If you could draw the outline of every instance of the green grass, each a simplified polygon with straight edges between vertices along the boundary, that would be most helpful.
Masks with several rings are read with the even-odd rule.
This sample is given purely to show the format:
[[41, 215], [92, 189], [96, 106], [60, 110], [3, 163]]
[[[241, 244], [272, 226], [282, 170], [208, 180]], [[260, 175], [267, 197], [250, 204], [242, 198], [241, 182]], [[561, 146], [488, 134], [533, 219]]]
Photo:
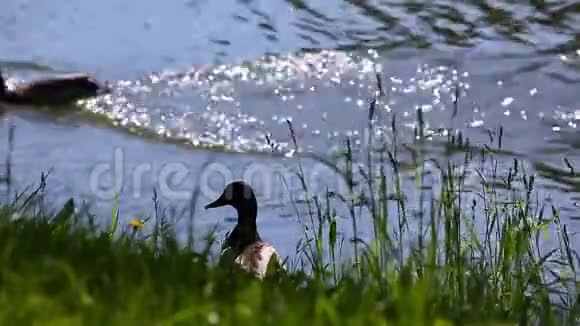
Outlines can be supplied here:
[[[47, 181], [43, 178], [38, 189], [18, 196], [0, 208], [0, 324], [5, 325], [218, 325], [251, 323], [272, 325], [321, 324], [377, 325], [528, 324], [554, 325], [571, 324], [579, 317], [576, 302], [576, 269], [578, 258], [566, 227], [560, 219], [557, 208], [538, 200], [535, 188], [535, 177], [526, 173], [523, 163], [515, 158], [509, 167], [501, 168], [501, 128], [498, 142], [477, 148], [460, 136], [450, 137], [447, 148], [450, 155], [463, 154], [463, 165], [433, 162], [435, 168], [427, 169], [426, 145], [422, 115], [418, 113], [418, 129], [414, 143], [401, 146], [393, 118], [391, 141], [370, 144], [367, 155], [354, 158], [360, 153], [348, 139], [335, 167], [344, 179], [348, 191], [337, 194], [332, 188], [321, 194], [312, 193], [309, 188], [304, 167], [298, 163], [297, 174], [307, 195], [307, 216], [298, 216], [304, 227], [304, 236], [286, 273], [273, 273], [262, 282], [241, 271], [216, 267], [213, 255], [214, 237], [210, 234], [203, 249], [192, 250], [195, 235], [192, 230], [186, 244], [179, 243], [172, 227], [160, 210], [156, 195], [152, 217], [146, 221], [155, 225], [151, 234], [119, 224], [118, 201], [114, 201], [109, 228], [94, 227], [95, 217], [82, 212], [71, 199], [58, 212], [50, 213], [41, 202]], [[340, 237], [338, 205], [345, 206], [354, 231], [369, 217], [373, 233], [370, 240]], [[403, 192], [403, 174], [413, 174], [418, 197], [413, 199]], [[411, 154], [411, 163], [398, 159], [404, 149]], [[353, 257], [342, 257], [345, 246], [352, 246]], [[373, 128], [374, 103], [369, 113], [369, 128]], [[430, 185], [427, 178], [436, 174], [440, 181]], [[475, 162], [481, 162], [473, 169], [459, 169]], [[469, 171], [476, 175], [477, 182], [469, 181]]]
[[[298, 323], [331, 324], [506, 324], [539, 322], [543, 325], [569, 323], [575, 318], [575, 297], [568, 289], [575, 286], [576, 257], [565, 228], [560, 221], [556, 210], [534, 207], [533, 177], [525, 175], [516, 161], [501, 188], [493, 182], [483, 183], [478, 199], [465, 208], [464, 176], [450, 166], [441, 170], [442, 182], [423, 217], [424, 233], [412, 239], [408, 227], [407, 201], [400, 193], [400, 177], [387, 178], [387, 172], [379, 168], [376, 177], [363, 179], [374, 192], [357, 191], [350, 180], [352, 196], [343, 198], [351, 209], [354, 226], [361, 217], [355, 208], [364, 205], [370, 210], [375, 234], [370, 244], [359, 240], [351, 242], [358, 247], [352, 260], [339, 258], [340, 247], [349, 242], [338, 237], [336, 216], [330, 200], [312, 195], [308, 202], [311, 214], [305, 225], [305, 237], [288, 274], [274, 274], [263, 282], [243, 273], [214, 266], [210, 248], [214, 241], [208, 237], [206, 250], [195, 251], [178, 243], [171, 227], [163, 216], [157, 217], [153, 234], [146, 237], [124, 226], [117, 227], [118, 215], [115, 201], [109, 229], [90, 227], [94, 223], [79, 214], [72, 199], [56, 212], [49, 215], [36, 198], [45, 189], [44, 178], [38, 190], [19, 197], [0, 209], [0, 322], [6, 325], [140, 325], [239, 324], [246, 321], [261, 324], [294, 325]], [[353, 178], [350, 144], [346, 144], [345, 177]], [[385, 168], [398, 167], [392, 150], [388, 152], [389, 162], [374, 163]], [[557, 240], [557, 248], [545, 248], [541, 246], [542, 239]], [[407, 250], [401, 247], [405, 240], [416, 240], [417, 245]], [[478, 219], [485, 228], [479, 230], [470, 222]], [[389, 202], [396, 202], [396, 212], [389, 212]], [[556, 238], [546, 230], [555, 226]], [[389, 214], [397, 217], [393, 226]], [[419, 186], [422, 173], [417, 172]]]

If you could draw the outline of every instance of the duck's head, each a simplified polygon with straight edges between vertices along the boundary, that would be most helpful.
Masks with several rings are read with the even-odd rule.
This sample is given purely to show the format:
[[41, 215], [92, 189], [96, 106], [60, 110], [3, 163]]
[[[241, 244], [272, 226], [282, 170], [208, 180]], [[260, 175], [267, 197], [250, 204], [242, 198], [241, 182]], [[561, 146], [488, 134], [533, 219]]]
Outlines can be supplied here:
[[238, 214], [238, 226], [243, 227], [250, 227], [255, 230], [256, 226], [257, 210], [257, 201], [253, 189], [247, 184], [241, 181], [236, 181], [227, 185], [220, 197], [214, 201], [205, 206], [206, 209], [219, 207], [229, 205], [235, 208]]
[[222, 194], [214, 201], [205, 206], [206, 209], [219, 207], [228, 205], [232, 206], [238, 210], [238, 212], [249, 209], [257, 207], [256, 198], [253, 189], [249, 185], [242, 181], [237, 181], [231, 183], [227, 185]]

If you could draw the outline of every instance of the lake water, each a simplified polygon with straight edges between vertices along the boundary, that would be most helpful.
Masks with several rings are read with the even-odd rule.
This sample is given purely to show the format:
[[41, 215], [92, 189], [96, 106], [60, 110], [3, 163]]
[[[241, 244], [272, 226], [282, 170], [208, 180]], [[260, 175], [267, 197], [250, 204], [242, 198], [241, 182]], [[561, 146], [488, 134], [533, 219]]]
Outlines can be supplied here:
[[[4, 111], [0, 126], [1, 139], [7, 139], [9, 125], [16, 126], [12, 166], [13, 188], [21, 190], [40, 181], [40, 172], [52, 170], [48, 182], [48, 202], [57, 206], [71, 196], [89, 202], [97, 214], [107, 217], [113, 204], [112, 176], [122, 177], [119, 199], [121, 220], [152, 215], [152, 190], [157, 187], [163, 206], [176, 208], [178, 216], [188, 209], [192, 189], [202, 189], [197, 204], [196, 225], [204, 230], [217, 222], [227, 228], [233, 225], [234, 210], [228, 208], [206, 211], [201, 209], [223, 186], [223, 179], [255, 175], [266, 176], [268, 187], [255, 186], [262, 199], [259, 224], [263, 237], [277, 245], [284, 255], [292, 252], [301, 232], [294, 206], [276, 173], [292, 175], [286, 167], [296, 165], [293, 157], [309, 152], [324, 156], [343, 146], [345, 136], [352, 136], [354, 143], [365, 139], [369, 100], [376, 89], [376, 71], [381, 74], [386, 94], [377, 104], [376, 125], [389, 127], [394, 114], [403, 140], [412, 140], [417, 108], [423, 109], [427, 129], [433, 132], [434, 157], [447, 133], [460, 131], [475, 144], [487, 143], [489, 132], [504, 127], [503, 149], [517, 154], [538, 177], [539, 190], [560, 208], [570, 228], [577, 231], [580, 179], [569, 175], [565, 157], [573, 164], [580, 163], [580, 143], [577, 128], [580, 111], [580, 3], [572, 1], [530, 1], [528, 5], [504, 1], [462, 3], [440, 0], [427, 3], [412, 1], [288, 1], [124, 1], [59, 0], [50, 4], [21, 0], [8, 0], [0, 13], [0, 64], [10, 86], [39, 77], [68, 72], [87, 72], [114, 84], [113, 95], [83, 103], [83, 114], [58, 114], [23, 108]], [[325, 165], [306, 159], [305, 166], [317, 190], [341, 184]], [[250, 152], [269, 152], [265, 134], [280, 145], [281, 155], [273, 157]], [[300, 154], [291, 151], [287, 119], [291, 119], [300, 147]], [[234, 153], [218, 153], [175, 143], [224, 146]], [[456, 84], [461, 90], [459, 110], [454, 113], [452, 100]], [[8, 154], [8, 141], [0, 141], [0, 158]], [[295, 182], [290, 183], [291, 194], [300, 186]]]

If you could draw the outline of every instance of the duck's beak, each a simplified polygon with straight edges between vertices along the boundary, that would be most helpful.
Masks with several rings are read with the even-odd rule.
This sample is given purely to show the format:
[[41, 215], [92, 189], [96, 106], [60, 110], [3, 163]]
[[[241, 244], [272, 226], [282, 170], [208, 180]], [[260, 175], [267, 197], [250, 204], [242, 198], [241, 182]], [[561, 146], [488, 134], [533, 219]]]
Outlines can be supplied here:
[[214, 201], [210, 203], [205, 206], [205, 209], [214, 208], [223, 206], [228, 205], [228, 203], [226, 199], [225, 200], [224, 195], [221, 195], [219, 198]]

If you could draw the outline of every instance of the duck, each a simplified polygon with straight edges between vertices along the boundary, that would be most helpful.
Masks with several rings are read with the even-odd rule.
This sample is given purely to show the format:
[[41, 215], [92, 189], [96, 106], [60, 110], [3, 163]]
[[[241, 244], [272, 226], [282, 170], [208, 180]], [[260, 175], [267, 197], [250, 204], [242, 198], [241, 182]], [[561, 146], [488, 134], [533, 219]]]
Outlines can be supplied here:
[[205, 210], [224, 206], [231, 206], [235, 208], [238, 214], [237, 223], [231, 233], [227, 236], [222, 248], [220, 263], [221, 266], [227, 266], [233, 262], [244, 270], [253, 274], [259, 279], [264, 279], [268, 273], [271, 266], [279, 270], [285, 270], [284, 263], [278, 253], [272, 245], [262, 240], [258, 232], [256, 223], [258, 210], [258, 206], [255, 194], [251, 186], [242, 181], [234, 181], [226, 186], [222, 194], [215, 200], [205, 206]]
[[70, 74], [57, 77], [43, 79], [31, 82], [25, 85], [19, 86], [12, 90], [8, 89], [1, 70], [0, 71], [0, 102], [18, 105], [31, 105], [36, 106], [40, 105], [61, 106], [73, 104], [78, 100], [90, 98], [110, 93], [110, 87], [100, 83], [90, 76], [86, 74]]

